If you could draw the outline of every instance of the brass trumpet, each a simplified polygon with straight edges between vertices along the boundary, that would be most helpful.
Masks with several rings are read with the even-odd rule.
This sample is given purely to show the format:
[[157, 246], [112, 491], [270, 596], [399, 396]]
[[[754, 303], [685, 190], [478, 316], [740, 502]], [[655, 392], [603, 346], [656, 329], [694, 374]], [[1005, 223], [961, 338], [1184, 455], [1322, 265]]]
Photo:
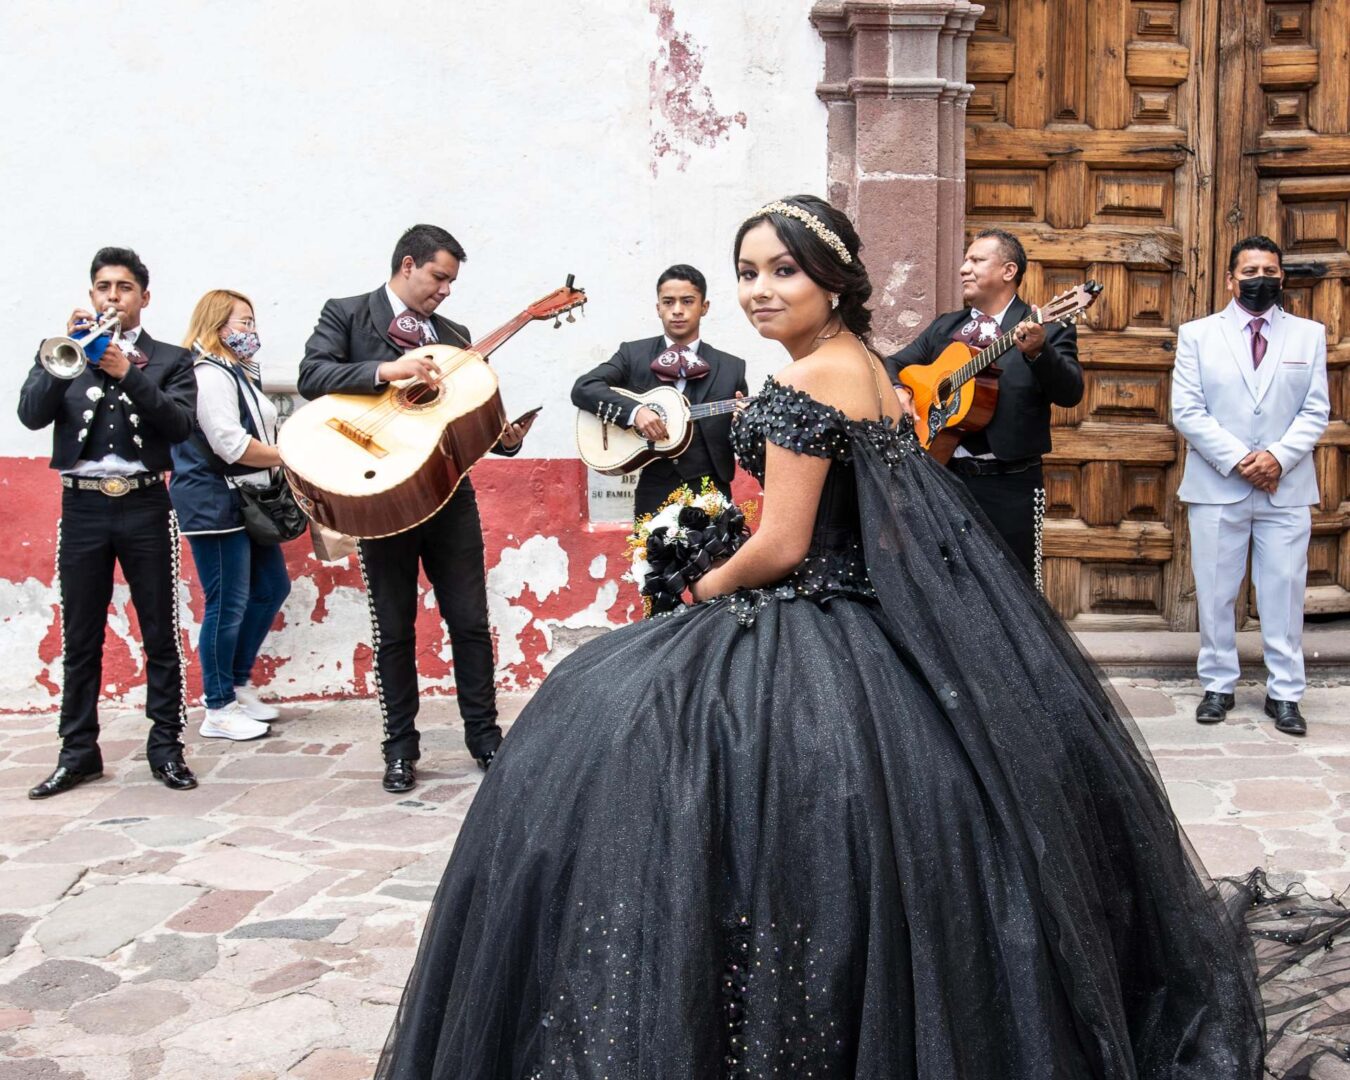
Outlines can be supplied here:
[[85, 369], [89, 362], [97, 363], [120, 328], [120, 314], [110, 306], [95, 323], [81, 331], [81, 337], [67, 336], [56, 336], [43, 340], [39, 350], [39, 362], [54, 377], [69, 380], [77, 378]]

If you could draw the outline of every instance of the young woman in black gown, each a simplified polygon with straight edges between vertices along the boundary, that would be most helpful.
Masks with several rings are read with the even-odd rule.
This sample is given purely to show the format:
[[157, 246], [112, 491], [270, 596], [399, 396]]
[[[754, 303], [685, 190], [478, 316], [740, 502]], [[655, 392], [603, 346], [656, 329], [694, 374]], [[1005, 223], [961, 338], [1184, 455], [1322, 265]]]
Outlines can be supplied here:
[[877, 1080], [1254, 1080], [1262, 1075], [1263, 1022], [1252, 952], [1236, 904], [1225, 905], [1197, 868], [1136, 736], [1075, 644], [949, 474], [920, 450], [867, 342], [870, 288], [848, 218], [817, 198], [793, 197], [756, 212], [735, 239], [741, 304], [762, 336], [782, 342], [792, 360], [739, 417], [734, 437], [741, 464], [764, 481], [763, 521], [753, 539], [696, 584], [693, 606], [618, 630], [572, 653], [543, 684], [506, 739], [458, 837], [377, 1076], [391, 1080], [842, 1078]]

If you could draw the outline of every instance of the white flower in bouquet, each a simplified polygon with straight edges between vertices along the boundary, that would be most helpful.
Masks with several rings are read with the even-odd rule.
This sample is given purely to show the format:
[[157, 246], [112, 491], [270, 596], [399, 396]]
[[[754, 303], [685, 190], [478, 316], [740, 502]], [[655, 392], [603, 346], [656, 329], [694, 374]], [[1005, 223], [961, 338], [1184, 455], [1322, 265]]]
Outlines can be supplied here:
[[684, 507], [681, 503], [673, 503], [663, 509], [653, 516], [646, 530], [648, 536], [662, 528], [666, 529], [668, 538], [673, 539], [682, 535], [683, 531], [679, 525], [679, 516]]
[[646, 577], [651, 569], [650, 564], [645, 557], [645, 547], [635, 551], [629, 571], [624, 575], [627, 580], [641, 587], [645, 582]]

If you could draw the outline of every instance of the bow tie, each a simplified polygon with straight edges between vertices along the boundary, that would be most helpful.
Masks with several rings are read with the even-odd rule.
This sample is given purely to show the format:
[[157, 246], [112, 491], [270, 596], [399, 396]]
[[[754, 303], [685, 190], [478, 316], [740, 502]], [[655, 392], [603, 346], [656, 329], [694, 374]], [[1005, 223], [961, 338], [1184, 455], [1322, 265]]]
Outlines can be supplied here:
[[993, 343], [999, 336], [999, 325], [992, 317], [972, 311], [971, 317], [952, 335], [952, 340], [958, 340], [977, 349], [982, 349]]
[[388, 335], [399, 345], [406, 350], [415, 349], [434, 340], [431, 334], [429, 322], [418, 317], [408, 310], [393, 319], [388, 329]]
[[136, 347], [135, 339], [120, 338], [118, 343], [124, 354], [131, 363], [139, 369], [144, 369], [148, 364], [148, 357]]
[[710, 364], [689, 351], [686, 346], [674, 346], [660, 353], [651, 363], [651, 370], [657, 378], [665, 382], [674, 383], [680, 379], [691, 380], [701, 379], [710, 372]]

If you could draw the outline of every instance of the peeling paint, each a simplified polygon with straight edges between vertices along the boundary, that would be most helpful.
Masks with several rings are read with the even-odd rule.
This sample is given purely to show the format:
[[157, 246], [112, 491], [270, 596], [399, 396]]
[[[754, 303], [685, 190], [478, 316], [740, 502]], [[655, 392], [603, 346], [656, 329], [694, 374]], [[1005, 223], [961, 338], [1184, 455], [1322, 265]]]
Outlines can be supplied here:
[[[323, 599], [323, 617], [318, 617], [320, 588], [314, 579], [303, 577], [295, 580], [282, 612], [285, 623], [268, 637], [263, 648], [270, 659], [270, 692], [284, 698], [341, 695], [365, 692], [369, 668], [370, 617], [364, 589], [345, 585], [334, 587]], [[357, 654], [365, 656], [362, 672], [357, 670]]]
[[[532, 688], [564, 657], [587, 640], [630, 622], [641, 614], [637, 589], [610, 571], [624, 569], [625, 529], [592, 526], [586, 517], [586, 470], [576, 461], [516, 460], [481, 462], [474, 476], [484, 528], [489, 616], [497, 652], [497, 685], [504, 689]], [[254, 675], [254, 682], [279, 700], [374, 696], [367, 597], [354, 558], [328, 564], [315, 559], [306, 539], [285, 548], [293, 589], [263, 647]], [[55, 537], [60, 496], [43, 459], [8, 458], [5, 488], [26, 507], [15, 541], [0, 558], [0, 711], [52, 710], [60, 703], [61, 643], [54, 570]], [[144, 658], [129, 590], [119, 576], [115, 584], [104, 655], [105, 705], [138, 708], [144, 697]], [[449, 639], [430, 590], [423, 587], [417, 623], [419, 684], [424, 694], [454, 693], [455, 682]], [[190, 552], [184, 544], [179, 595], [180, 622], [190, 648], [187, 674], [190, 705], [200, 704], [201, 674], [196, 655], [203, 601]], [[758, 488], [746, 477], [737, 480], [737, 498], [753, 498]], [[539, 495], [523, 502], [522, 491]]]
[[497, 592], [512, 599], [518, 598], [527, 587], [539, 602], [568, 585], [569, 559], [557, 537], [535, 535], [516, 548], [504, 548], [497, 565], [487, 572], [487, 585], [489, 592]]
[[[4, 636], [3, 663], [0, 667], [0, 697], [7, 701], [21, 702], [24, 709], [52, 705], [52, 692], [40, 686], [37, 677], [40, 672], [46, 672], [48, 666], [43, 660], [40, 650], [48, 630], [48, 622], [58, 600], [57, 591], [34, 577], [19, 581], [0, 580], [0, 628]], [[47, 619], [36, 617], [39, 613], [47, 613]]]
[[551, 671], [559, 662], [585, 642], [619, 627], [628, 621], [630, 613], [624, 611], [622, 621], [614, 622], [609, 615], [619, 597], [622, 585], [619, 581], [612, 580], [606, 582], [597, 589], [594, 600], [588, 607], [561, 620], [549, 620], [543, 624], [547, 630], [550, 649], [539, 658], [545, 673]]
[[675, 31], [673, 0], [649, 0], [649, 11], [657, 17], [658, 57], [649, 64], [651, 121], [652, 128], [650, 169], [653, 177], [657, 177], [662, 159], [670, 157], [678, 171], [685, 171], [690, 159], [689, 146], [711, 148], [728, 136], [735, 125], [744, 129], [748, 122], [746, 113], [723, 114], [715, 106], [711, 90], [702, 84], [705, 49], [695, 43], [691, 34]]

